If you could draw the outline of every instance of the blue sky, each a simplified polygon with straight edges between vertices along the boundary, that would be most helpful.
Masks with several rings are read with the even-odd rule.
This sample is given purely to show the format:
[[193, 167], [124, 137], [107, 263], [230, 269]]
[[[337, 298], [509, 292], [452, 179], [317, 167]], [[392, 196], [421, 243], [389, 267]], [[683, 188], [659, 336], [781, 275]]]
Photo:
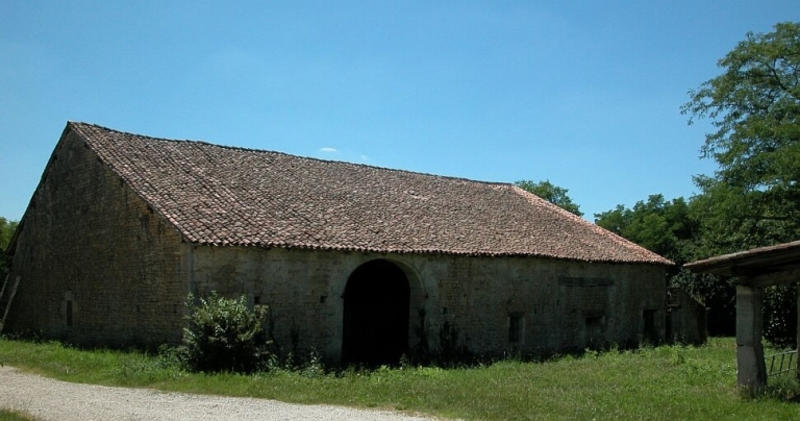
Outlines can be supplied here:
[[161, 137], [189, 139], [488, 181], [545, 180], [567, 188], [588, 218], [619, 203], [629, 206], [655, 192], [670, 198], [695, 194], [692, 175], [714, 172], [714, 163], [697, 157], [709, 123], [688, 126], [678, 107], [688, 99], [687, 91], [719, 73], [716, 62], [750, 31], [767, 33], [776, 22], [800, 20], [798, 1], [474, 2], [347, 2], [63, 1], [53, 2], [0, 0], [0, 216], [20, 219], [67, 119], [89, 122], [127, 131]]

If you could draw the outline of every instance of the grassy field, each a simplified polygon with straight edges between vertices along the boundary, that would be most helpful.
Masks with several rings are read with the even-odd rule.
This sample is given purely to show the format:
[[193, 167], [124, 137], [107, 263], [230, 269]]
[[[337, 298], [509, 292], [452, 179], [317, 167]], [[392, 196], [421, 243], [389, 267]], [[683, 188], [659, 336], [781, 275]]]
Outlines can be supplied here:
[[787, 399], [798, 386], [792, 381], [776, 382], [764, 397], [753, 399], [742, 398], [735, 387], [735, 344], [731, 338], [714, 338], [704, 347], [667, 346], [622, 352], [588, 353], [580, 357], [567, 356], [540, 363], [504, 361], [486, 366], [452, 369], [417, 367], [326, 374], [315, 371], [279, 371], [249, 375], [187, 373], [157, 357], [131, 352], [74, 350], [57, 343], [38, 344], [20, 341], [0, 340], [0, 363], [68, 381], [121, 386], [150, 387], [165, 390], [269, 398], [290, 402], [335, 404], [384, 408], [470, 419], [648, 419], [660, 420], [757, 419], [781, 420], [800, 419], [800, 404]]

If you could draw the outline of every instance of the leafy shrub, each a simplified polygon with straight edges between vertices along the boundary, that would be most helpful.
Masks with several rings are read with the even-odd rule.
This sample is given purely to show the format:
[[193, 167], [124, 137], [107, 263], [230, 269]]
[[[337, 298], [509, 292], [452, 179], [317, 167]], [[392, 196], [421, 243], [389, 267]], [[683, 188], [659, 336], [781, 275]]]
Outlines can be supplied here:
[[797, 289], [796, 285], [783, 286], [775, 286], [765, 287], [763, 297], [764, 337], [775, 346], [787, 348], [795, 348], [797, 336]]
[[213, 292], [206, 298], [196, 299], [190, 294], [186, 301], [187, 313], [186, 319], [187, 324], [183, 331], [183, 341], [182, 352], [184, 360], [189, 369], [197, 371], [225, 371], [250, 372], [264, 367], [272, 354], [272, 341], [268, 336], [264, 328], [268, 318], [269, 311], [267, 306], [257, 305], [251, 308], [247, 305], [245, 295], [235, 299], [228, 299]]

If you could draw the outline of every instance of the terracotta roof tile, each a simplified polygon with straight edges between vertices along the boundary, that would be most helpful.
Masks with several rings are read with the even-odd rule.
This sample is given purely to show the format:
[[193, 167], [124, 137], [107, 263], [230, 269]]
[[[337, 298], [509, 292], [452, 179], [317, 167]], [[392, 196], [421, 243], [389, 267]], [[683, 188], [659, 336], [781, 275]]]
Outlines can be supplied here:
[[90, 124], [69, 122], [67, 127], [82, 137], [90, 148], [139, 195], [178, 229], [188, 241], [199, 244], [274, 247], [292, 247], [404, 253], [438, 253], [472, 255], [528, 255], [587, 261], [627, 262], [671, 264], [668, 260], [615, 235], [511, 184], [484, 182], [301, 157], [275, 152], [220, 146], [203, 142], [168, 140], [121, 132]]

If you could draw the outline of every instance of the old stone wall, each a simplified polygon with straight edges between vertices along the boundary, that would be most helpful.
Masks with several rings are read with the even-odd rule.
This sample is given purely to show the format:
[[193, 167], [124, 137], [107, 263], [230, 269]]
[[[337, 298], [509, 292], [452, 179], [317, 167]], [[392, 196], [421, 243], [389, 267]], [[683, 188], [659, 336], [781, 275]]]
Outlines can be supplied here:
[[123, 180], [102, 164], [97, 156], [75, 135], [67, 133], [58, 144], [23, 219], [11, 266], [11, 277], [21, 276], [21, 280], [6, 327], [7, 331], [34, 332], [87, 345], [146, 345], [178, 341], [181, 333], [182, 303], [188, 291], [188, 246], [182, 244], [179, 233], [154, 213], [143, 200], [132, 192]]
[[668, 288], [668, 295], [667, 340], [671, 342], [698, 345], [705, 343], [707, 339], [707, 311], [704, 305], [679, 288]]
[[193, 253], [193, 291], [202, 295], [213, 290], [231, 296], [244, 293], [254, 302], [271, 305], [275, 339], [284, 350], [302, 353], [315, 349], [331, 360], [339, 360], [342, 344], [344, 293], [350, 274], [362, 264], [375, 259], [389, 260], [399, 266], [408, 278], [410, 291], [408, 343], [412, 348], [420, 343], [422, 333], [432, 350], [439, 349], [441, 333], [448, 326], [461, 345], [476, 353], [489, 354], [516, 353], [537, 354], [611, 344], [634, 345], [646, 339], [657, 341], [664, 338], [665, 302], [664, 266], [635, 264], [589, 263], [540, 258], [508, 257], [476, 257], [433, 255], [400, 255], [328, 251], [216, 247], [196, 247]]
[[646, 339], [658, 340], [664, 336], [665, 281], [664, 268], [660, 266], [581, 262], [534, 258], [509, 257], [472, 259], [452, 258], [446, 266], [429, 262], [423, 276], [435, 278], [439, 288], [438, 304], [441, 308], [439, 320], [431, 320], [431, 329], [435, 332], [445, 320], [457, 327], [469, 348], [477, 353], [518, 352], [525, 354], [541, 354], [588, 347], [600, 347], [613, 344], [624, 346], [637, 344]]

